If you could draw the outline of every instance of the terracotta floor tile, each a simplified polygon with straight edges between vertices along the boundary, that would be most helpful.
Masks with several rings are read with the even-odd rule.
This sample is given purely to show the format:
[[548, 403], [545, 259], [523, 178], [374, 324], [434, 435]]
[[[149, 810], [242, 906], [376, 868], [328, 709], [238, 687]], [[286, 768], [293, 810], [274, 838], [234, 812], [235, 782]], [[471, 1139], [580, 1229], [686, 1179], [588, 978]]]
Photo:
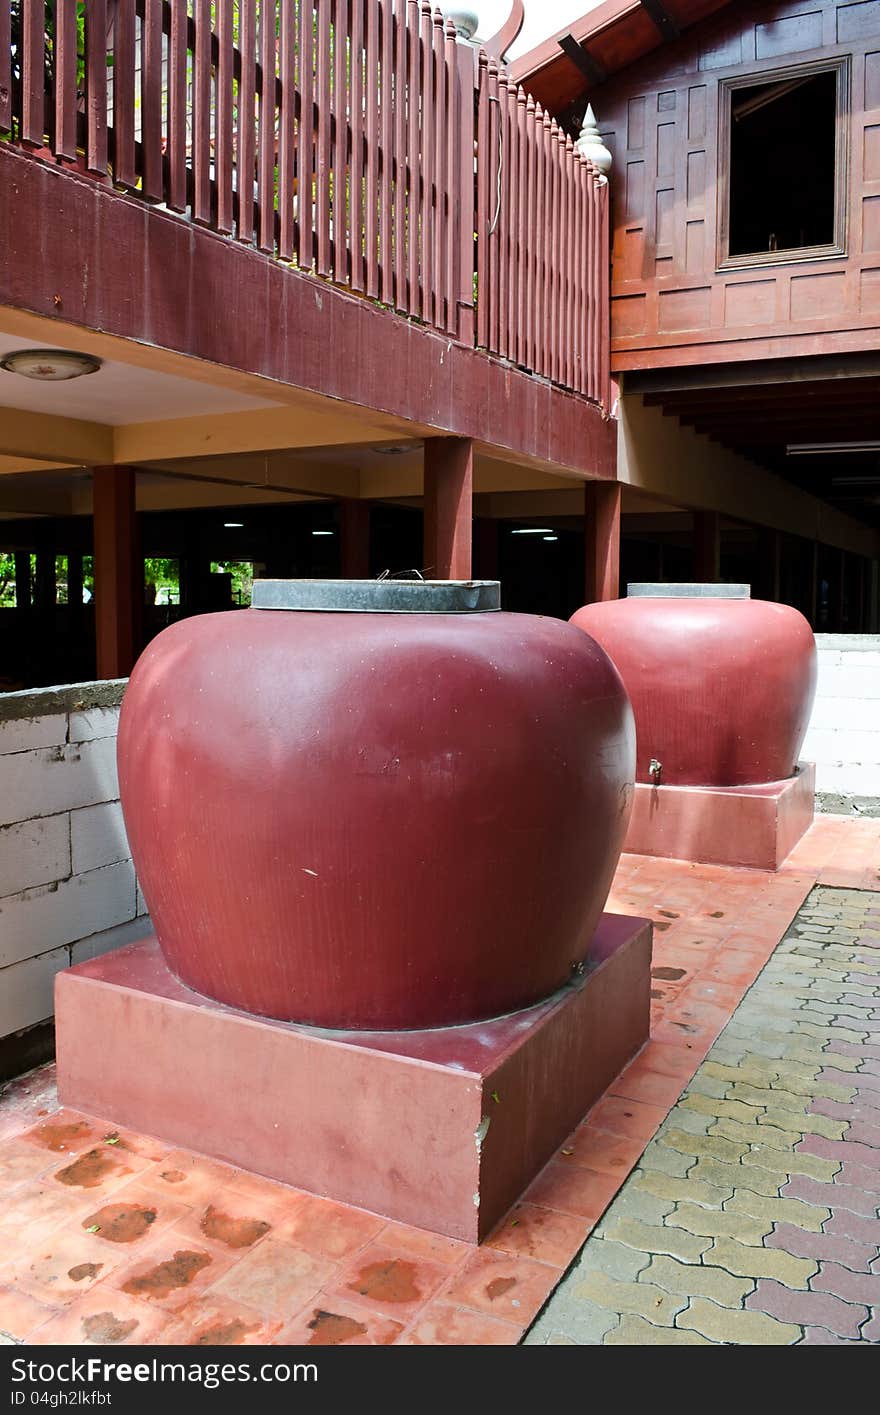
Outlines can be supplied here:
[[402, 1247], [385, 1244], [381, 1239], [367, 1246], [350, 1262], [332, 1284], [327, 1284], [326, 1295], [339, 1297], [378, 1312], [386, 1312], [397, 1320], [405, 1321], [412, 1317], [439, 1291], [450, 1275], [450, 1267], [428, 1261]]
[[116, 1145], [111, 1145], [99, 1139], [96, 1144], [73, 1155], [68, 1155], [46, 1175], [46, 1181], [89, 1196], [96, 1206], [126, 1183], [149, 1169], [151, 1162], [131, 1151], [123, 1151]]
[[84, 1233], [77, 1224], [57, 1229], [42, 1242], [28, 1241], [26, 1249], [13, 1264], [4, 1267], [1, 1280], [52, 1306], [59, 1306], [77, 1300], [90, 1291], [126, 1259], [125, 1251], [115, 1251], [106, 1243], [101, 1243], [94, 1234]]
[[362, 1305], [342, 1299], [338, 1294], [321, 1293], [301, 1313], [283, 1328], [278, 1337], [278, 1344], [319, 1346], [336, 1345], [389, 1345], [395, 1342], [404, 1330], [404, 1323], [385, 1314], [371, 1312]]
[[0, 1252], [4, 1263], [13, 1261], [29, 1251], [34, 1244], [43, 1243], [60, 1228], [71, 1228], [77, 1232], [80, 1220], [90, 1209], [89, 1197], [77, 1191], [71, 1192], [54, 1185], [50, 1186], [43, 1180], [38, 1180], [34, 1185], [17, 1191], [11, 1198], [0, 1222]]
[[484, 1246], [510, 1254], [529, 1257], [561, 1269], [568, 1266], [582, 1246], [592, 1226], [590, 1220], [526, 1203], [519, 1203], [486, 1241]]
[[672, 1044], [657, 1041], [652, 1037], [631, 1064], [644, 1066], [654, 1071], [665, 1075], [690, 1079], [697, 1068], [698, 1062], [691, 1049], [683, 1041]]
[[385, 1219], [345, 1205], [304, 1193], [290, 1195], [280, 1209], [278, 1229], [280, 1235], [289, 1239], [310, 1253], [337, 1262], [343, 1262], [378, 1236], [387, 1223]]
[[521, 1256], [513, 1256], [484, 1248], [473, 1255], [442, 1294], [444, 1301], [486, 1313], [525, 1327], [533, 1320], [559, 1279], [558, 1270]]
[[[286, 1214], [285, 1202], [278, 1194], [270, 1200], [265, 1195], [258, 1200], [215, 1185], [209, 1196], [203, 1192], [200, 1199], [174, 1227], [174, 1242], [206, 1246], [220, 1256], [240, 1257], [269, 1235], [276, 1237], [290, 1237], [282, 1231]], [[156, 1192], [156, 1187], [151, 1185], [151, 1192]]]
[[0, 1332], [21, 1341], [33, 1341], [35, 1332], [57, 1313], [55, 1308], [39, 1301], [19, 1287], [0, 1285]]
[[615, 1175], [598, 1173], [578, 1165], [570, 1164], [564, 1156], [553, 1160], [527, 1189], [524, 1197], [527, 1202], [577, 1216], [595, 1223], [601, 1215], [622, 1181]]
[[212, 1295], [243, 1303], [268, 1316], [288, 1320], [318, 1293], [336, 1271], [335, 1265], [311, 1254], [291, 1243], [267, 1237], [250, 1251], [245, 1253], [211, 1289]]
[[432, 1263], [439, 1263], [451, 1267], [461, 1263], [473, 1250], [471, 1244], [421, 1229], [389, 1221], [379, 1236], [379, 1240], [385, 1247], [391, 1247], [408, 1255], [422, 1258]]
[[646, 1140], [652, 1136], [667, 1115], [668, 1107], [635, 1100], [631, 1101], [614, 1095], [607, 1095], [590, 1110], [587, 1120], [590, 1125], [627, 1137]]
[[673, 1105], [681, 1093], [684, 1083], [681, 1077], [672, 1077], [656, 1071], [646, 1065], [635, 1063], [626, 1068], [615, 1080], [609, 1090], [609, 1094], [649, 1103], [667, 1109]]
[[152, 1310], [144, 1304], [100, 1284], [79, 1302], [68, 1306], [52, 1318], [30, 1338], [35, 1343], [79, 1346], [130, 1345], [135, 1346], [162, 1337], [169, 1324], [169, 1314], [161, 1310]]
[[194, 1299], [178, 1312], [158, 1338], [159, 1342], [177, 1346], [205, 1346], [268, 1345], [278, 1343], [283, 1323], [281, 1318], [268, 1316], [244, 1303], [210, 1292], [204, 1296]]
[[138, 1247], [178, 1222], [191, 1211], [186, 1206], [156, 1195], [151, 1188], [132, 1182], [117, 1190], [103, 1202], [99, 1201], [83, 1216], [80, 1227], [85, 1231], [93, 1230], [102, 1243], [125, 1246], [127, 1251], [135, 1251]]
[[20, 1134], [5, 1140], [0, 1147], [0, 1192], [9, 1195], [30, 1185], [41, 1176], [50, 1171], [57, 1165], [58, 1156], [25, 1140]]
[[115, 1267], [107, 1277], [105, 1287], [121, 1292], [146, 1304], [170, 1312], [177, 1312], [214, 1285], [238, 1260], [239, 1254], [220, 1254], [216, 1248], [180, 1237], [176, 1228], [172, 1228], [140, 1250], [136, 1258]]
[[513, 1345], [518, 1343], [522, 1334], [522, 1328], [515, 1324], [438, 1301], [431, 1304], [399, 1341], [398, 1345]]
[[[76, 1112], [65, 1109], [60, 1109], [22, 1132], [21, 1139], [43, 1150], [48, 1150], [53, 1156], [73, 1155], [100, 1142], [102, 1135], [108, 1128]], [[53, 1164], [58, 1162], [53, 1157]]]
[[559, 1153], [559, 1157], [569, 1164], [576, 1165], [616, 1178], [620, 1184], [642, 1155], [646, 1142], [641, 1139], [618, 1135], [602, 1130], [587, 1122], [581, 1124], [565, 1143]]

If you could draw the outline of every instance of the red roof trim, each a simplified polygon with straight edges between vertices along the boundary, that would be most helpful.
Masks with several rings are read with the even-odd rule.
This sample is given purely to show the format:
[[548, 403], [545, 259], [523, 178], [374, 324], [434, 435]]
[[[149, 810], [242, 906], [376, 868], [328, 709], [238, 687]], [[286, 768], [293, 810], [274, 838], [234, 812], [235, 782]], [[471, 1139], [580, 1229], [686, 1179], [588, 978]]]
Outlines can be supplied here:
[[[649, 13], [643, 6], [640, 0], [604, 0], [604, 2], [578, 20], [566, 26], [524, 55], [515, 60], [511, 66], [511, 76], [517, 83], [522, 83], [560, 57], [559, 40], [570, 33], [581, 45], [620, 25], [624, 26], [632, 17]], [[717, 9], [724, 9], [733, 0], [722, 0]], [[687, 29], [687, 21], [677, 20], [680, 29]], [[642, 57], [640, 53], [633, 56], [633, 62]]]

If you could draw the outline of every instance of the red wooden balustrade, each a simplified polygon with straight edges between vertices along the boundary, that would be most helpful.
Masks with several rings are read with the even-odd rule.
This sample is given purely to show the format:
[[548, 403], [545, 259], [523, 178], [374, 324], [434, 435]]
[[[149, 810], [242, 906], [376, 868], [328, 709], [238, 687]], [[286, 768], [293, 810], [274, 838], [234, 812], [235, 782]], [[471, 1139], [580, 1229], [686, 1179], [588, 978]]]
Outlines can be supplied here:
[[594, 400], [608, 404], [608, 189], [558, 125], [484, 53], [457, 41], [453, 25], [425, 0], [84, 0], [84, 46], [77, 34], [77, 0], [0, 0], [0, 131], [8, 141], [99, 179], [372, 300]]

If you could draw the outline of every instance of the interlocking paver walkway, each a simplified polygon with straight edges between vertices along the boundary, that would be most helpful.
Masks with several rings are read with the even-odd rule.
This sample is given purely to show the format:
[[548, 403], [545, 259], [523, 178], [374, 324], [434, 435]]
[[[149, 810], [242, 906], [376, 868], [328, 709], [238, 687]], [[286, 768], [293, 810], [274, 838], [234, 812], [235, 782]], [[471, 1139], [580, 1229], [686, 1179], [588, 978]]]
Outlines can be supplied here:
[[591, 1236], [578, 1259], [525, 1338], [528, 1344], [880, 1344], [880, 892], [819, 886], [812, 891], [791, 926]]

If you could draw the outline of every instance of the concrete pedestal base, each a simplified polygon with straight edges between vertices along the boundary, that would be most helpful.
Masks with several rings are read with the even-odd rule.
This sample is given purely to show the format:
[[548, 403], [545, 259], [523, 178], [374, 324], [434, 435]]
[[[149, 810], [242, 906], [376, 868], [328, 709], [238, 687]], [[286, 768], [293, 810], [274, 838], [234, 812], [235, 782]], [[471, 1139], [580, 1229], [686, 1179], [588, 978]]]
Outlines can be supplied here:
[[56, 979], [58, 1090], [63, 1104], [304, 1189], [474, 1243], [489, 1231], [648, 1037], [652, 926], [643, 920], [605, 914], [599, 924], [587, 973], [541, 1005], [485, 1023], [419, 1032], [373, 1033], [331, 1032], [262, 1019], [218, 1005], [188, 990], [168, 971], [154, 938], [68, 969]]
[[815, 766], [811, 763], [801, 763], [796, 774], [784, 781], [762, 785], [725, 788], [636, 785], [634, 807], [624, 847], [626, 852], [724, 865], [756, 868], [772, 871], [777, 870], [814, 820]]

